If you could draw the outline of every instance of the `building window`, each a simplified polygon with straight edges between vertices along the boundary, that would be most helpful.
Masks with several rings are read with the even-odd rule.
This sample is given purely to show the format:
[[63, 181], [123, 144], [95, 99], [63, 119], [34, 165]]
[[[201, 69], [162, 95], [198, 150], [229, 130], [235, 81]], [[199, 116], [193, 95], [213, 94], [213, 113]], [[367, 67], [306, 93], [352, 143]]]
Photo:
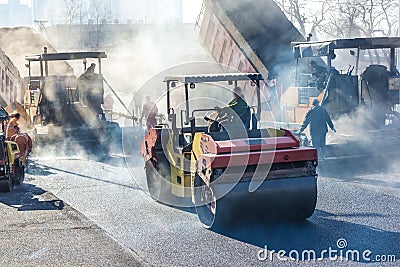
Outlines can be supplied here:
[[11, 104], [13, 101], [13, 90], [14, 88], [13, 83], [10, 79], [10, 87], [9, 88], [10, 92], [9, 96], [10, 94], [10, 99], [9, 100]]
[[4, 92], [4, 71], [5, 70], [1, 69], [1, 73], [2, 77], [0, 85], [1, 87], [1, 92]]

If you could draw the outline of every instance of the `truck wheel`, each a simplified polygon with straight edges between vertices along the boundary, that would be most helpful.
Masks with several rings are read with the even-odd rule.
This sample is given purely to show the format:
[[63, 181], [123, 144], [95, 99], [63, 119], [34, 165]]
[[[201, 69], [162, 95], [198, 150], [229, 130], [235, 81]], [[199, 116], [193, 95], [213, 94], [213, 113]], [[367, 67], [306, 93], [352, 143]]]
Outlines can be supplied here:
[[12, 183], [12, 179], [11, 175], [8, 175], [8, 179], [6, 180], [4, 180], [0, 181], [0, 191], [3, 192], [11, 192], [12, 190], [13, 185]]
[[194, 200], [197, 214], [200, 221], [204, 228], [209, 229], [215, 230], [221, 228], [222, 224], [223, 210], [223, 206], [221, 200], [218, 200], [212, 187], [206, 184], [200, 176], [196, 172], [194, 183]]

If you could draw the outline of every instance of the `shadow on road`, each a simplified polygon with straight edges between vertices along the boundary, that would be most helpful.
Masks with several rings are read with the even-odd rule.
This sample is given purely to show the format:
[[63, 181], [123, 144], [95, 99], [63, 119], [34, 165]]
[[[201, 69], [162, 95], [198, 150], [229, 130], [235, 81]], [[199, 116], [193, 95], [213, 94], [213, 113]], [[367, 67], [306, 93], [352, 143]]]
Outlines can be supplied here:
[[97, 161], [111, 166], [118, 167], [125, 167], [126, 165], [126, 161], [124, 156], [123, 155], [113, 154], [107, 154], [109, 155], [105, 155], [100, 158], [97, 159]]
[[[280, 250], [285, 250], [288, 257], [290, 251], [295, 250], [300, 253], [300, 260], [307, 261], [307, 258], [301, 258], [303, 251], [312, 250], [316, 252], [316, 258], [322, 258], [326, 259], [330, 256], [326, 253], [321, 255], [322, 251], [331, 249], [338, 251], [337, 256], [341, 249], [344, 254], [349, 250], [358, 250], [359, 254], [359, 262], [369, 262], [362, 258], [362, 254], [365, 250], [369, 250], [373, 253], [369, 257], [374, 260], [375, 255], [395, 255], [399, 260], [400, 252], [399, 242], [400, 238], [400, 233], [396, 232], [387, 231], [363, 225], [340, 221], [335, 219], [336, 215], [325, 212], [317, 209], [310, 220], [298, 223], [292, 222], [275, 222], [261, 223], [258, 221], [249, 221], [245, 224], [249, 227], [245, 227], [243, 224], [236, 226], [232, 225], [231, 227], [218, 231], [219, 234], [250, 244], [260, 247], [260, 251], [266, 247], [270, 251], [274, 249], [276, 253]], [[349, 216], [374, 217], [381, 217], [380, 214], [359, 213], [361, 214], [352, 214]], [[347, 246], [342, 249], [338, 248], [338, 240], [345, 239]]]
[[49, 176], [54, 174], [56, 173], [52, 172], [50, 167], [45, 166], [41, 166], [39, 165], [33, 160], [28, 159], [27, 163], [26, 174], [42, 176]]
[[[399, 168], [397, 167], [397, 163], [400, 159], [399, 155], [391, 155], [387, 156], [381, 155], [377, 155], [373, 156], [368, 156], [356, 158], [334, 159], [327, 160], [320, 162], [317, 171], [320, 176], [331, 178], [335, 178], [349, 182], [359, 182], [367, 184], [370, 184], [400, 188], [400, 181]], [[394, 178], [398, 180], [396, 181], [393, 179], [385, 179], [388, 178]]]
[[[54, 171], [69, 174], [83, 178], [88, 179], [94, 180], [105, 183], [124, 187], [132, 189], [142, 189], [139, 187], [137, 187], [108, 180], [86, 175], [79, 173], [63, 169], [54, 167], [51, 167], [43, 164], [35, 163], [34, 166], [36, 167], [32, 167], [33, 173], [33, 174], [37, 174], [36, 173], [35, 169], [53, 170]], [[47, 173], [51, 174], [55, 173], [49, 172]]]
[[12, 192], [6, 193], [0, 193], [0, 202], [8, 206], [15, 208], [19, 211], [49, 210], [62, 210], [64, 207], [64, 201], [57, 199], [51, 194], [42, 189], [31, 184], [26, 184], [26, 183], [19, 186], [15, 186]]

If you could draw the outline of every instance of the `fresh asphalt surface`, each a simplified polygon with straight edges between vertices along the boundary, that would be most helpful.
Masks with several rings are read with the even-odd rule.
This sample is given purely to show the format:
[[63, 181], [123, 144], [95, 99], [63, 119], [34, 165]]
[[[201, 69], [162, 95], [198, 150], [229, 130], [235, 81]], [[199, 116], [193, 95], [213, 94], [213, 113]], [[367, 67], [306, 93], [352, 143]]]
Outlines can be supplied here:
[[[28, 182], [49, 191], [80, 212], [104, 230], [116, 240], [139, 255], [140, 260], [155, 266], [297, 266], [339, 266], [398, 266], [400, 259], [400, 168], [396, 168], [396, 164], [390, 164], [372, 171], [364, 172], [351, 167], [344, 171], [341, 166], [354, 165], [334, 162], [336, 172], [328, 171], [324, 172], [324, 166], [328, 161], [322, 163], [318, 180], [318, 203], [314, 215], [304, 223], [262, 222], [254, 220], [240, 222], [235, 226], [219, 232], [214, 232], [201, 227], [194, 209], [178, 209], [157, 203], [151, 199], [147, 193], [142, 160], [138, 158], [127, 159], [135, 166], [129, 171], [122, 157], [115, 156], [99, 161], [91, 161], [87, 159], [59, 158], [32, 158], [27, 177]], [[350, 261], [329, 258], [328, 249], [332, 250], [332, 257], [339, 254], [341, 250], [344, 256], [348, 250], [358, 250], [361, 260], [353, 260], [349, 253]], [[270, 260], [262, 250], [266, 246], [271, 251], [285, 250], [286, 256], [280, 261], [277, 253], [273, 253], [274, 259]], [[304, 250], [313, 250], [322, 261], [310, 261], [301, 258]], [[383, 260], [394, 254], [398, 262], [390, 263], [376, 262], [380, 255]], [[295, 250], [299, 253], [300, 263], [286, 257], [290, 251], [292, 257], [296, 258]], [[361, 159], [360, 166], [367, 166], [368, 162]], [[369, 250], [366, 255], [367, 261], [362, 255], [365, 250]], [[343, 247], [344, 243], [348, 243], [342, 250], [338, 246]]]

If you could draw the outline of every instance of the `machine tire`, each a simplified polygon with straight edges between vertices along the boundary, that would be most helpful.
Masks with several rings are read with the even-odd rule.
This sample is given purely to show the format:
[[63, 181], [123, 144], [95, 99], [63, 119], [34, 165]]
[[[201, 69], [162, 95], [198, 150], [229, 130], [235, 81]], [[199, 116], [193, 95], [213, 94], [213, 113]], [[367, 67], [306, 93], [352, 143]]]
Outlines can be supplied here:
[[[212, 186], [206, 185], [202, 178], [196, 173], [194, 183], [194, 190], [193, 190], [195, 206], [198, 217], [201, 223], [204, 228], [212, 230], [216, 230], [221, 229], [224, 224], [223, 218], [227, 218], [223, 215], [224, 213], [224, 207], [222, 199], [217, 199], [213, 190]], [[205, 200], [207, 193], [209, 201]]]
[[16, 176], [15, 180], [14, 178], [14, 183], [15, 185], [19, 185], [23, 184], [25, 177], [25, 168], [24, 166], [20, 166], [18, 169]]
[[145, 170], [148, 190], [150, 195], [154, 200], [158, 202], [160, 198], [161, 192], [161, 179], [158, 177], [156, 169], [150, 161], [145, 162]]
[[145, 164], [145, 170], [147, 182], [148, 190], [150, 195], [155, 201], [166, 204], [170, 204], [171, 193], [171, 185], [167, 178], [168, 174], [164, 170], [163, 166], [159, 166], [159, 170], [158, 172], [151, 161], [147, 161]]
[[315, 210], [316, 205], [317, 201], [317, 188], [316, 185], [314, 189], [309, 189], [306, 193], [305, 191], [302, 197], [301, 196], [302, 202], [298, 201], [297, 203], [301, 203], [301, 206], [297, 207], [297, 212], [293, 213], [293, 217], [292, 215], [291, 218], [297, 221], [304, 221], [310, 217], [311, 217]]
[[3, 192], [11, 192], [13, 188], [13, 184], [11, 175], [8, 175], [8, 179], [6, 180], [4, 180], [0, 181], [0, 191]]

